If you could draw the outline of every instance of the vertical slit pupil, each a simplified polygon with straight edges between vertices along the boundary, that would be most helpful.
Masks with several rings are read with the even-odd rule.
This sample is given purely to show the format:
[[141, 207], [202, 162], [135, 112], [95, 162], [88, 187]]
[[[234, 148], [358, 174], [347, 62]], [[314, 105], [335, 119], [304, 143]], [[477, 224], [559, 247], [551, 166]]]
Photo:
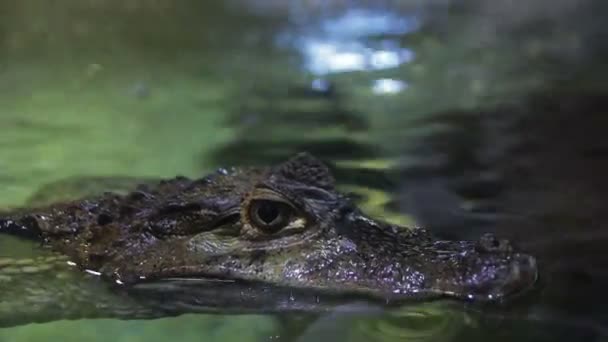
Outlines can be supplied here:
[[258, 216], [264, 223], [269, 224], [273, 222], [279, 216], [280, 212], [279, 208], [275, 205], [270, 203], [261, 203], [258, 208], [257, 213]]

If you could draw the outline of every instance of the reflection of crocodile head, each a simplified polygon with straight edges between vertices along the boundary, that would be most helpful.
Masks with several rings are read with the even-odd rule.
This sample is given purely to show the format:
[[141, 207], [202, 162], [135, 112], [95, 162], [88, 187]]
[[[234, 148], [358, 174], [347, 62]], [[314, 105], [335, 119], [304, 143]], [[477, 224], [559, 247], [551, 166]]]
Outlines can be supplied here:
[[138, 190], [127, 195], [106, 194], [96, 199], [61, 204], [11, 219], [21, 225], [35, 228], [49, 246], [67, 255], [82, 268], [94, 271], [122, 285], [131, 295], [161, 304], [165, 309], [177, 312], [214, 310], [237, 311], [314, 310], [322, 302], [326, 304], [354, 298], [393, 303], [408, 299], [447, 297], [476, 301], [494, 301], [529, 288], [536, 280], [537, 270], [534, 258], [516, 251], [505, 241], [486, 235], [475, 241], [446, 241], [434, 239], [428, 232], [420, 229], [408, 230], [367, 217], [347, 198], [335, 190], [333, 178], [323, 164], [308, 154], [300, 154], [274, 167], [225, 170], [198, 180], [182, 178], [161, 182], [154, 186], [140, 186]]

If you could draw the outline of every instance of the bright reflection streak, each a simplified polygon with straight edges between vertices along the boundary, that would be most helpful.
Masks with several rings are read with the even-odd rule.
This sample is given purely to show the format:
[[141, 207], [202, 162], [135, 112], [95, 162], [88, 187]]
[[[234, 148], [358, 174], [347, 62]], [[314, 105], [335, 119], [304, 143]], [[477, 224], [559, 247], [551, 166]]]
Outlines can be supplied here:
[[373, 52], [370, 63], [374, 69], [383, 69], [396, 67], [401, 64], [410, 62], [413, 58], [413, 53], [409, 50], [405, 49], [401, 49], [400, 51], [381, 50]]
[[407, 84], [401, 80], [389, 79], [378, 79], [373, 82], [372, 89], [373, 93], [378, 94], [395, 94], [400, 92], [406, 88]]
[[281, 35], [277, 38], [277, 44], [282, 45], [287, 44], [294, 47], [301, 52], [305, 60], [305, 68], [310, 72], [316, 75], [324, 75], [342, 72], [380, 70], [397, 67], [404, 63], [410, 62], [414, 57], [413, 52], [409, 49], [401, 47], [394, 41], [390, 40], [375, 43], [365, 42], [365, 38], [381, 35], [405, 34], [415, 30], [420, 26], [416, 16], [401, 17], [389, 12], [366, 10], [349, 10], [341, 16], [324, 20], [315, 34], [304, 34], [295, 36], [288, 33]]
[[305, 65], [309, 72], [319, 75], [333, 73], [355, 71], [366, 71], [379, 70], [398, 67], [401, 64], [409, 62], [413, 59], [413, 52], [405, 48], [401, 48], [390, 50], [385, 48], [377, 50], [360, 43], [354, 42], [345, 43], [337, 41], [324, 41], [310, 38], [301, 41], [298, 45], [306, 60]]
[[341, 47], [337, 44], [333, 44], [329, 42], [324, 42], [311, 40], [304, 45], [304, 53], [307, 58], [307, 68], [312, 72], [316, 74], [321, 74], [362, 70], [366, 68], [367, 62], [365, 56], [358, 52], [357, 49], [349, 51], [345, 47]]
[[386, 34], [399, 35], [414, 31], [419, 28], [420, 24], [416, 17], [412, 17], [404, 18], [387, 11], [383, 11], [359, 9], [352, 9], [347, 11], [340, 17], [325, 21], [321, 26], [326, 34], [333, 36], [355, 38], [360, 38], [368, 36]]

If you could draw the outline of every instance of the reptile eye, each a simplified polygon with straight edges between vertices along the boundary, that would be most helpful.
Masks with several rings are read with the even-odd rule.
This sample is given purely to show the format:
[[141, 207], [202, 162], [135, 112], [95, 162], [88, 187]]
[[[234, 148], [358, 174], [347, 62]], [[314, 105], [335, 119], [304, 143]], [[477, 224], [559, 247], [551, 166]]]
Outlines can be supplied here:
[[248, 213], [251, 223], [261, 230], [267, 233], [273, 233], [278, 231], [288, 225], [293, 215], [293, 208], [287, 204], [278, 201], [266, 200], [253, 200], [250, 205]]

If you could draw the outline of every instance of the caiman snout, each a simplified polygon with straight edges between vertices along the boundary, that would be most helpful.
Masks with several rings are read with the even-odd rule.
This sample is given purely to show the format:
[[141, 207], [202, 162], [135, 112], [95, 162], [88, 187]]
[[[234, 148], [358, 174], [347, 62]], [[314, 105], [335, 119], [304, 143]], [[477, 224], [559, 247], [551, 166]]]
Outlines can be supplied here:
[[[535, 282], [537, 277], [537, 265], [535, 257], [520, 253], [514, 253], [515, 249], [510, 241], [498, 238], [492, 234], [488, 233], [483, 235], [477, 242], [476, 249], [480, 254], [480, 258], [484, 260], [484, 254], [488, 261], [481, 270], [481, 275], [485, 271], [491, 274], [495, 281], [478, 287], [473, 295], [478, 296], [484, 296], [491, 300], [494, 297], [500, 297], [517, 292], [529, 286]], [[507, 267], [500, 267], [501, 262], [498, 260], [507, 260]]]
[[[530, 287], [535, 283], [538, 276], [538, 272], [536, 259], [531, 256], [523, 254], [514, 254], [507, 273], [503, 284], [499, 287], [498, 291], [507, 294], [512, 294]], [[496, 288], [493, 292], [493, 294], [497, 292]]]
[[464, 249], [459, 255], [450, 261], [456, 261], [459, 266], [454, 269], [448, 263], [445, 274], [455, 271], [453, 277], [438, 281], [439, 291], [446, 294], [477, 301], [491, 301], [498, 300], [510, 295], [522, 292], [534, 284], [538, 276], [538, 271], [536, 259], [529, 255], [515, 251], [513, 245], [507, 240], [498, 238], [491, 234], [485, 234], [476, 242], [471, 250]]
[[420, 265], [417, 269], [424, 278], [424, 283], [428, 288], [428, 292], [449, 297], [477, 301], [496, 301], [523, 292], [535, 284], [538, 272], [537, 264], [535, 258], [516, 249], [508, 240], [498, 238], [491, 234], [485, 234], [475, 241], [450, 241], [429, 239], [424, 248], [420, 249], [420, 253], [410, 257], [409, 264], [415, 264]]

